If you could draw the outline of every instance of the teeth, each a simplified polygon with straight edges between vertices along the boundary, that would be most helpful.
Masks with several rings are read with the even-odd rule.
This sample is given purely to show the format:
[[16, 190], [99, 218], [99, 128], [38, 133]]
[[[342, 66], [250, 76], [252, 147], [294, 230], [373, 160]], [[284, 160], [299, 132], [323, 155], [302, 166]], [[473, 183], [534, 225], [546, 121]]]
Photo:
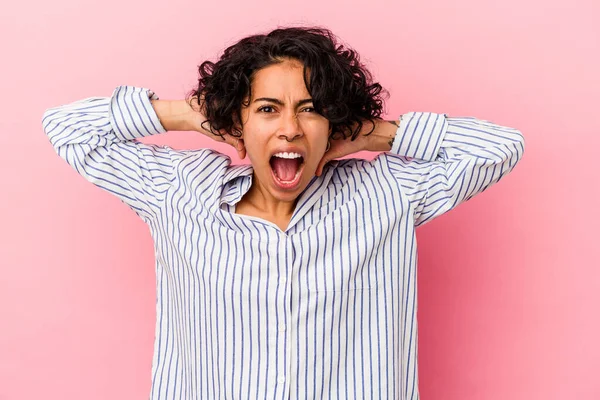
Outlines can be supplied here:
[[292, 152], [280, 152], [273, 155], [273, 156], [281, 158], [292, 159], [296, 158], [300, 158], [301, 156], [300, 154]]

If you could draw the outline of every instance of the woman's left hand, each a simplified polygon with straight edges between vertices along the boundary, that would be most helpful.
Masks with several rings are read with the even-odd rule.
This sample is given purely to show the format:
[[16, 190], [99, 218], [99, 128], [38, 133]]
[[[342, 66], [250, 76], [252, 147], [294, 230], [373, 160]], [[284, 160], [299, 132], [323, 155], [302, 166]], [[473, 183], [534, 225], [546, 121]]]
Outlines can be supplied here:
[[[317, 177], [321, 175], [325, 164], [331, 160], [361, 151], [387, 151], [392, 147], [389, 144], [393, 139], [397, 128], [391, 122], [376, 118], [374, 130], [372, 124], [368, 121], [364, 121], [360, 132], [355, 140], [351, 142], [350, 138], [330, 140], [330, 149], [325, 153], [318, 166], [316, 172]], [[364, 135], [368, 133], [373, 129], [373, 132], [367, 136]]]

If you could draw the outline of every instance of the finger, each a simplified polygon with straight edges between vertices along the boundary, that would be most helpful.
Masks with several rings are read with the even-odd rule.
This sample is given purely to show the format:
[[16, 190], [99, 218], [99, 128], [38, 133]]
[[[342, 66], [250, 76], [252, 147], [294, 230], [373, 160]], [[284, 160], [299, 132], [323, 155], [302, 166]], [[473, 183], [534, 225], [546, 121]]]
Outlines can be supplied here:
[[243, 141], [241, 139], [235, 138], [233, 146], [238, 152], [245, 148]]
[[323, 166], [329, 161], [325, 158], [323, 158], [319, 164], [317, 168], [317, 170], [316, 175], [319, 176], [322, 174]]
[[322, 161], [319, 167], [319, 176], [321, 176], [323, 172], [324, 166], [328, 161], [329, 160], [325, 160], [323, 161]]
[[245, 149], [244, 139], [240, 138], [236, 141], [236, 149], [240, 150]]
[[237, 152], [240, 159], [244, 159], [246, 155], [246, 151], [243, 139], [239, 138], [240, 139], [236, 138], [234, 140], [234, 145], [233, 145]]
[[237, 150], [238, 148], [238, 138], [231, 135], [227, 133], [225, 133], [222, 137], [222, 138], [225, 142], [226, 143], [233, 147]]
[[246, 155], [246, 153], [245, 149], [241, 149], [243, 150], [238, 150], [238, 156], [240, 159], [244, 159]]

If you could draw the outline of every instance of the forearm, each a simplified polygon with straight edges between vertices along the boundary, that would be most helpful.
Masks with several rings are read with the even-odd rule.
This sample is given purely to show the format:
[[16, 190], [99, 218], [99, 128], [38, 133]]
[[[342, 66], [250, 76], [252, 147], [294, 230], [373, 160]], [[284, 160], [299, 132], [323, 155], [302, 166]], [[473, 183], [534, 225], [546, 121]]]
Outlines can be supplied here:
[[393, 142], [397, 132], [399, 125], [397, 120], [377, 120], [374, 131], [368, 136], [369, 138], [368, 151], [378, 152], [391, 150]]
[[223, 141], [236, 148], [240, 160], [246, 157], [246, 151], [242, 141], [222, 130], [211, 132], [212, 127], [201, 111], [195, 96], [188, 100], [173, 100], [169, 101], [156, 99], [151, 100], [151, 104], [164, 130], [169, 131], [191, 131], [198, 132], [214, 140]]
[[187, 131], [194, 130], [192, 110], [185, 100], [151, 100], [151, 103], [163, 127], [168, 131]]

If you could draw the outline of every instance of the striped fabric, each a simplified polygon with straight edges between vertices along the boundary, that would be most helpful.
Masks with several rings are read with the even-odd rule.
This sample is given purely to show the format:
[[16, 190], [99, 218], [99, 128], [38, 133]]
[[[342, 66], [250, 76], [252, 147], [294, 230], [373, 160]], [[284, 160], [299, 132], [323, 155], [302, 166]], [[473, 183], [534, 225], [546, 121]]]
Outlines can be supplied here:
[[148, 225], [155, 244], [157, 287], [157, 316], [150, 399], [418, 399], [417, 252], [415, 228], [450, 210], [494, 184], [511, 171], [524, 153], [524, 139], [520, 131], [471, 117], [455, 117], [429, 112], [410, 112], [403, 115], [391, 150], [369, 161], [355, 158], [329, 162], [320, 178], [315, 176], [301, 195], [287, 230], [283, 231], [274, 224], [258, 218], [234, 214], [236, 205], [252, 184], [252, 165], [232, 165], [229, 157], [211, 149], [177, 150], [164, 146], [142, 144], [135, 139], [165, 132], [149, 100], [158, 98], [153, 90], [119, 85], [110, 97], [92, 97], [46, 110], [42, 125], [57, 154], [87, 180], [120, 198]]

